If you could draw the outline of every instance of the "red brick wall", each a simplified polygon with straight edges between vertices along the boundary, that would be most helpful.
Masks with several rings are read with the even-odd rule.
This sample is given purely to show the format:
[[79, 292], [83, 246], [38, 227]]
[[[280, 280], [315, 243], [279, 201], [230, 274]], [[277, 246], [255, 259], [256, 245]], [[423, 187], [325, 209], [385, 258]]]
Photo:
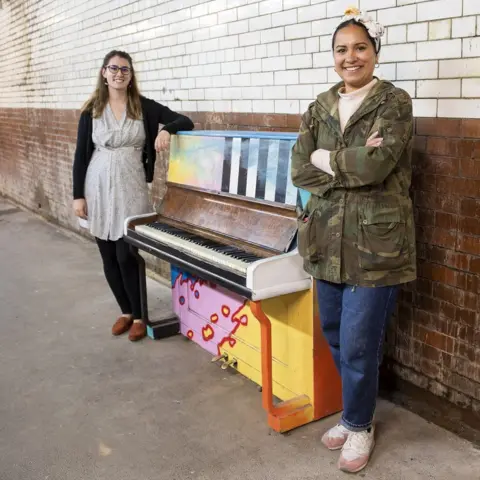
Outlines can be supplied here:
[[0, 193], [8, 196], [24, 206], [66, 226], [76, 226], [76, 221], [71, 211], [71, 167], [75, 144], [77, 125], [77, 112], [64, 110], [28, 109], [0, 109]]
[[417, 119], [413, 187], [417, 228], [418, 280], [402, 292], [399, 308], [399, 320], [389, 339], [390, 354], [398, 362], [394, 369], [400, 376], [457, 404], [471, 409], [480, 414], [480, 160], [480, 120], [434, 119]]
[[[414, 164], [413, 192], [417, 225], [419, 280], [403, 290], [399, 302], [397, 320], [388, 335], [388, 352], [391, 369], [401, 378], [480, 415], [480, 231], [480, 120], [417, 119]], [[67, 227], [78, 229], [76, 220], [71, 211], [71, 165], [74, 152], [78, 111], [5, 109], [0, 111], [0, 193], [8, 196], [27, 207]], [[189, 113], [198, 129], [223, 129], [297, 131], [299, 124], [298, 115], [213, 113]], [[158, 198], [163, 194], [166, 163], [159, 158], [156, 172], [155, 191]]]

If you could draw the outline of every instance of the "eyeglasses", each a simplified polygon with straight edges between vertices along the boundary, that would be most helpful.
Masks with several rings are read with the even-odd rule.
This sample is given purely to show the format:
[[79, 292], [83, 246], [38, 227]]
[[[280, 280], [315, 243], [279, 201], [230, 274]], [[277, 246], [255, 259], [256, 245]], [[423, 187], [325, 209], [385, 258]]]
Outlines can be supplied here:
[[123, 75], [128, 75], [130, 74], [132, 70], [131, 68], [126, 66], [120, 67], [116, 65], [108, 65], [104, 67], [106, 68], [113, 74], [115, 74], [119, 72], [120, 70]]

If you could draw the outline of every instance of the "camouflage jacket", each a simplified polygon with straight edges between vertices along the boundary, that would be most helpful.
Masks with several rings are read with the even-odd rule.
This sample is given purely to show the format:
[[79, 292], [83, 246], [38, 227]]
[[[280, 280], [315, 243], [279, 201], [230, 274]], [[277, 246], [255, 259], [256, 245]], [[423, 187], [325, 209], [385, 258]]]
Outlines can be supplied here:
[[[378, 81], [356, 112], [351, 117], [342, 135], [338, 110], [338, 90], [344, 83], [338, 84], [328, 91], [319, 95], [303, 116], [298, 139], [292, 150], [292, 178], [294, 185], [309, 192], [311, 196], [298, 219], [298, 249], [304, 260], [304, 269], [315, 278], [332, 282], [363, 286], [383, 286], [399, 284], [414, 280], [416, 276], [415, 234], [412, 207], [409, 191], [411, 180], [411, 153], [413, 130], [412, 101], [408, 94], [385, 81]], [[330, 150], [330, 164], [335, 176], [324, 173], [310, 163], [310, 154], [317, 149]], [[377, 131], [384, 140], [381, 147], [365, 147], [367, 138]]]

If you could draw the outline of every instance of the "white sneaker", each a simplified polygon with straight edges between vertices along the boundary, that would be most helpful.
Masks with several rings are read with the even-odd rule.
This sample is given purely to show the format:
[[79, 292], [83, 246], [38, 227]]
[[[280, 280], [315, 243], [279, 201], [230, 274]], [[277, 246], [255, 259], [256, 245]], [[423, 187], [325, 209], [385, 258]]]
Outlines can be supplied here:
[[356, 473], [365, 468], [375, 445], [374, 432], [374, 428], [372, 425], [370, 431], [352, 432], [351, 431], [343, 447], [338, 463], [338, 468], [345, 472], [352, 473]]
[[347, 429], [342, 425], [338, 424], [326, 432], [323, 436], [321, 440], [324, 446], [325, 446], [330, 450], [336, 450], [341, 449], [347, 440], [348, 436], [352, 432]]

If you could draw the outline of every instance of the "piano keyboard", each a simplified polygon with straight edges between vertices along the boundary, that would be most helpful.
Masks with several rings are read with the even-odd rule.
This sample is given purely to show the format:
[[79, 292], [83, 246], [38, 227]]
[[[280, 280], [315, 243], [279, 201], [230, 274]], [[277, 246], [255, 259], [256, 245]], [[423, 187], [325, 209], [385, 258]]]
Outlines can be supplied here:
[[261, 258], [237, 248], [219, 243], [159, 222], [154, 222], [143, 225], [139, 225], [135, 227], [135, 231], [150, 238], [154, 239], [160, 243], [174, 248], [188, 254], [193, 255], [197, 258], [236, 272], [246, 277], [247, 267], [252, 263], [261, 259]]

